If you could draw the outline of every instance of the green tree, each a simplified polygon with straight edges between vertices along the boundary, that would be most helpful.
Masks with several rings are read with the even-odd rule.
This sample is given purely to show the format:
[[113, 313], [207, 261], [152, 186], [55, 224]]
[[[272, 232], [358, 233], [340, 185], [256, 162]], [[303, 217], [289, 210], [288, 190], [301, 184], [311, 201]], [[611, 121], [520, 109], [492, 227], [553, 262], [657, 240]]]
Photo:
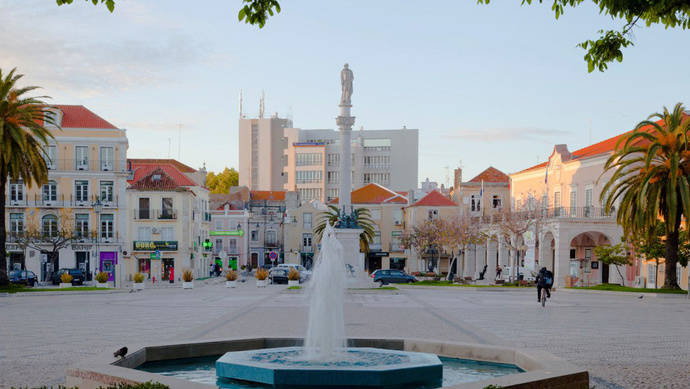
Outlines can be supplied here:
[[[599, 30], [600, 36], [594, 40], [587, 40], [577, 45], [586, 51], [584, 58], [587, 63], [589, 73], [596, 69], [602, 72], [606, 70], [610, 62], [616, 61], [621, 62], [623, 58], [623, 48], [634, 45], [631, 39], [632, 29], [643, 24], [647, 27], [660, 24], [667, 28], [677, 28], [690, 29], [690, 1], [686, 0], [589, 0], [599, 9], [599, 13], [624, 22], [621, 30]], [[575, 8], [587, 2], [584, 0], [545, 0], [553, 4], [551, 7], [557, 20], [563, 14], [567, 8]], [[521, 0], [522, 5], [530, 5], [537, 2], [541, 4], [544, 0]], [[478, 0], [478, 4], [489, 4], [491, 0]]]
[[681, 219], [689, 220], [690, 212], [690, 149], [688, 145], [688, 130], [690, 130], [690, 118], [685, 114], [683, 105], [679, 102], [671, 113], [665, 107], [663, 114], [656, 113], [648, 117], [660, 119], [659, 123], [649, 120], [641, 121], [633, 132], [621, 138], [614, 152], [606, 162], [604, 173], [613, 173], [604, 186], [601, 195], [601, 199], [607, 212], [614, 212], [616, 203], [620, 202], [616, 220], [623, 228], [627, 236], [649, 236], [659, 223], [659, 218], [665, 222], [665, 279], [664, 288], [679, 289], [676, 274], [676, 264], [679, 259], [679, 244]]
[[48, 171], [45, 159], [45, 146], [49, 138], [54, 136], [43, 126], [47, 124], [56, 125], [52, 115], [45, 115], [46, 104], [42, 100], [46, 96], [28, 97], [24, 95], [38, 88], [33, 86], [20, 88], [16, 85], [23, 75], [16, 74], [16, 68], [4, 75], [0, 68], [0, 192], [2, 196], [0, 200], [0, 243], [0, 286], [8, 285], [7, 268], [7, 260], [5, 248], [6, 236], [5, 213], [7, 179], [14, 180], [21, 180], [29, 186], [35, 183], [39, 185], [47, 181]]
[[438, 260], [444, 245], [453, 240], [447, 232], [443, 232], [448, 230], [445, 222], [440, 219], [435, 219], [431, 220], [426, 220], [422, 223], [412, 227], [412, 229], [404, 233], [401, 240], [403, 247], [415, 249], [423, 261], [425, 257], [430, 258], [426, 263], [426, 268], [430, 271], [438, 270]]
[[625, 287], [625, 279], [621, 273], [620, 266], [624, 266], [630, 264], [631, 262], [623, 243], [620, 243], [615, 245], [604, 245], [595, 247], [594, 252], [602, 263], [606, 265], [614, 265]]
[[[665, 253], [665, 234], [666, 228], [663, 222], [660, 222], [644, 236], [632, 236], [627, 238], [627, 242], [632, 246], [636, 253], [641, 254], [648, 260], [655, 260], [657, 272], [659, 268], [659, 259], [664, 257]], [[690, 258], [690, 237], [687, 228], [681, 228], [679, 239], [678, 262], [683, 266], [687, 266]]]
[[[373, 220], [371, 218], [371, 214], [369, 210], [365, 208], [357, 208], [354, 210], [357, 223], [363, 231], [360, 235], [360, 251], [368, 254], [370, 245], [373, 241], [375, 236], [375, 229]], [[313, 230], [317, 240], [321, 240], [322, 235], [327, 223], [334, 225], [339, 221], [339, 216], [338, 207], [334, 205], [328, 205], [328, 210], [321, 214], [318, 223]]]
[[226, 167], [223, 171], [217, 174], [210, 172], [207, 174], [206, 181], [206, 185], [210, 190], [211, 193], [229, 193], [231, 187], [238, 185], [239, 181], [239, 175], [237, 171], [233, 168], [228, 168]]

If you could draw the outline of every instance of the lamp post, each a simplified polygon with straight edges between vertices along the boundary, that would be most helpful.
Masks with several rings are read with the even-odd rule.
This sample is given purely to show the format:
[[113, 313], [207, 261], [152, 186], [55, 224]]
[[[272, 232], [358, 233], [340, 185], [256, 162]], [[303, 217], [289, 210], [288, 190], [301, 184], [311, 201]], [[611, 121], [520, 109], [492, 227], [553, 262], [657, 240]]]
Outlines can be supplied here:
[[98, 264], [100, 272], [100, 255], [99, 250], [100, 232], [101, 234], [100, 227], [100, 215], [102, 211], [103, 205], [98, 197], [93, 204], [94, 211], [96, 215], [96, 258], [94, 262], [94, 266]]

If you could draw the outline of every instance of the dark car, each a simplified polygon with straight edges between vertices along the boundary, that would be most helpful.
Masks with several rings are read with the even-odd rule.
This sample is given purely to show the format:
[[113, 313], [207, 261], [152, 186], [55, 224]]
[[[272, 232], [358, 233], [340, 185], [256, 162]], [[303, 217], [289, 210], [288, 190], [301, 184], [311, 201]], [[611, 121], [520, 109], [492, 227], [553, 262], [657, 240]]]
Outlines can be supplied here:
[[52, 280], [52, 284], [55, 285], [61, 283], [61, 277], [63, 273], [69, 273], [72, 277], [72, 285], [82, 285], [85, 280], [85, 276], [84, 272], [80, 269], [59, 269], [58, 271], [53, 273]]
[[273, 284], [287, 284], [288, 282], [288, 276], [289, 270], [287, 269], [277, 267], [272, 269], [271, 270], [269, 274], [269, 279], [272, 285]]
[[9, 273], [9, 279], [11, 283], [16, 284], [20, 284], [30, 286], [37, 286], [38, 282], [36, 275], [32, 271], [22, 270], [16, 270]]
[[391, 283], [412, 283], [417, 281], [416, 278], [406, 273], [402, 270], [397, 270], [391, 269], [389, 270], [380, 270], [376, 271], [374, 277], [374, 281], [384, 285]]

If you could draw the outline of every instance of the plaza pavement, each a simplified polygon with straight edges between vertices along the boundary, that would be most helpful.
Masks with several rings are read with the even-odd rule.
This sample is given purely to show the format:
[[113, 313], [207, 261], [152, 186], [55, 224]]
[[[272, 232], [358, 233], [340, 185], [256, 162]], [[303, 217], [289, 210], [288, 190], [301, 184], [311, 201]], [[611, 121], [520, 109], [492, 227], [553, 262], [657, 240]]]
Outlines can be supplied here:
[[[591, 385], [598, 388], [690, 388], [690, 302], [682, 298], [638, 298], [632, 295], [556, 292], [544, 310], [537, 304], [535, 291], [510, 289], [500, 291], [463, 288], [437, 288], [401, 287], [400, 291], [348, 292], [345, 305], [346, 329], [349, 336], [370, 336], [423, 338], [535, 348], [551, 352], [589, 370], [591, 375]], [[308, 300], [304, 293], [286, 290], [286, 286], [255, 287], [252, 280], [236, 289], [226, 289], [219, 279], [196, 283], [195, 290], [182, 290], [180, 286], [146, 290], [135, 293], [77, 293], [44, 295], [33, 293], [0, 296], [0, 388], [22, 385], [55, 385], [64, 382], [64, 371], [67, 366], [97, 353], [113, 351], [126, 343], [175, 341], [245, 336], [303, 336], [306, 330]]]

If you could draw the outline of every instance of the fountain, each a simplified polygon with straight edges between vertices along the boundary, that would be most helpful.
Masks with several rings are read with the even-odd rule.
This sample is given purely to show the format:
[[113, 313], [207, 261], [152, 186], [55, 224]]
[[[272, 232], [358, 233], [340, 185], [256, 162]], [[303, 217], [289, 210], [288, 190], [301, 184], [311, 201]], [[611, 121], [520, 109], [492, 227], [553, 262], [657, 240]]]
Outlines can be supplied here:
[[304, 347], [288, 347], [229, 352], [216, 361], [216, 374], [220, 378], [248, 381], [282, 387], [306, 387], [310, 386], [327, 387], [393, 387], [412, 384], [439, 386], [442, 380], [443, 365], [438, 357], [433, 354], [362, 347], [346, 347], [343, 307], [347, 268], [343, 259], [343, 249], [332, 226], [327, 224], [321, 242], [322, 248], [317, 259], [309, 291], [310, 306], [308, 326]]

